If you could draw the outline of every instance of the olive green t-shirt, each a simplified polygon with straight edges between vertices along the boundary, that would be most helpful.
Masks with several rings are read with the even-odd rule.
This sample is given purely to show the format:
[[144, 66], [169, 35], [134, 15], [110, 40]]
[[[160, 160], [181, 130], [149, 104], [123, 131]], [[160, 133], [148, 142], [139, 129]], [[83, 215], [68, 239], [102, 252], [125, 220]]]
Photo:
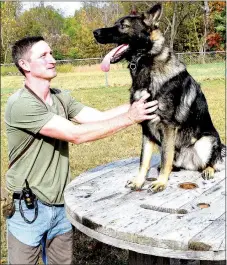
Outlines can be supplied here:
[[39, 100], [29, 91], [24, 87], [12, 95], [8, 100], [5, 113], [6, 130], [8, 141], [9, 161], [13, 161], [29, 144], [34, 137], [36, 138], [27, 151], [17, 160], [7, 172], [6, 177], [7, 188], [12, 191], [16, 192], [20, 192], [25, 185], [25, 179], [27, 178], [30, 187], [36, 196], [42, 201], [49, 204], [60, 204], [64, 203], [63, 198], [64, 187], [69, 183], [71, 178], [69, 164], [69, 151], [67, 142], [40, 135], [39, 132], [44, 125], [55, 115], [59, 115], [68, 119], [75, 117], [81, 111], [84, 106], [71, 97], [69, 93], [58, 90], [51, 90], [51, 95], [53, 102], [52, 106], [44, 103]]

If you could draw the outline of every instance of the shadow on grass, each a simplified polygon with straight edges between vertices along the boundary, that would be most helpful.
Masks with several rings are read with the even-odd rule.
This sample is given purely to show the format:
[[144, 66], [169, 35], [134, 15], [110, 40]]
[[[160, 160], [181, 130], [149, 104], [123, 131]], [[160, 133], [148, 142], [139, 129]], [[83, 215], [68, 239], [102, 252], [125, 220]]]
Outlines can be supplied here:
[[74, 257], [73, 264], [78, 265], [128, 265], [128, 251], [113, 247], [109, 245], [104, 244], [94, 239], [92, 239], [80, 232], [79, 230], [75, 229], [74, 232]]

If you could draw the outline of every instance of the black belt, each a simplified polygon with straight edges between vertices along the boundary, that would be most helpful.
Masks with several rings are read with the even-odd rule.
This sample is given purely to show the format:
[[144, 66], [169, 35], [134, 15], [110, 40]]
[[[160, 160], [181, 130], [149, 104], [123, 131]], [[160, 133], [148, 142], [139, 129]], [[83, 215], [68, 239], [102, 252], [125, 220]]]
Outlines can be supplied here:
[[[62, 207], [65, 205], [63, 204], [49, 204], [45, 202], [39, 200], [41, 203], [47, 206], [51, 207], [52, 206], [58, 207]], [[21, 193], [13, 193], [13, 199], [20, 199]], [[23, 197], [22, 198], [23, 200]]]
[[19, 193], [13, 193], [13, 199], [20, 199], [21, 194]]

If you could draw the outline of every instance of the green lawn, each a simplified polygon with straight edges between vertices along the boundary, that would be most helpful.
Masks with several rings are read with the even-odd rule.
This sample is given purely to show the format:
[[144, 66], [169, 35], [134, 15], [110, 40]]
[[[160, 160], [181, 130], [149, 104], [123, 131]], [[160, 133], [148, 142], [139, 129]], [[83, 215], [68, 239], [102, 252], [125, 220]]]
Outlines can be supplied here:
[[[127, 66], [118, 65], [111, 65], [111, 70], [106, 74], [101, 71], [98, 65], [91, 66], [87, 66], [85, 69], [77, 67], [73, 68], [73, 72], [68, 73], [64, 73], [60, 72], [56, 78], [52, 82], [52, 86], [65, 89], [73, 90], [94, 88], [95, 89], [100, 88], [104, 88], [106, 84], [106, 75], [107, 77], [109, 87], [113, 87], [120, 86], [129, 87], [131, 82], [131, 78]], [[192, 75], [198, 82], [208, 80], [225, 80], [225, 63], [212, 63], [214, 64], [196, 65], [188, 66], [188, 70]], [[23, 76], [1, 76], [1, 94], [11, 93], [12, 91], [21, 87], [23, 82]]]
[[[119, 67], [113, 70], [108, 73], [108, 79], [109, 87], [105, 87], [105, 74], [97, 69], [85, 72], [76, 71], [72, 73], [59, 73], [57, 77], [53, 80], [52, 87], [56, 87], [72, 91], [72, 95], [80, 101], [92, 107], [104, 110], [128, 102], [129, 98], [129, 90], [131, 82], [129, 73], [127, 69]], [[105, 139], [99, 140], [95, 142], [83, 144], [77, 146], [70, 144], [70, 159], [72, 174], [75, 177], [82, 172], [90, 168], [118, 159], [129, 157], [139, 156], [141, 145], [141, 131], [140, 126], [135, 125], [115, 135]], [[196, 80], [200, 82], [202, 89], [206, 96], [213, 121], [220, 135], [223, 142], [225, 142], [225, 67], [224, 63], [217, 63], [206, 65], [195, 65], [188, 67], [189, 72], [193, 75]], [[7, 170], [8, 161], [7, 152], [7, 146], [4, 119], [5, 104], [9, 95], [14, 91], [23, 85], [23, 76], [3, 76], [1, 79], [2, 88], [1, 89], [1, 137], [2, 142], [1, 145], [1, 175], [4, 176]], [[2, 230], [2, 258], [6, 257], [6, 253], [5, 232], [4, 234], [5, 227], [4, 220], [1, 218]], [[0, 183], [4, 186], [5, 180], [3, 176]], [[92, 265], [96, 263], [88, 263]], [[108, 265], [112, 263], [105, 263]]]

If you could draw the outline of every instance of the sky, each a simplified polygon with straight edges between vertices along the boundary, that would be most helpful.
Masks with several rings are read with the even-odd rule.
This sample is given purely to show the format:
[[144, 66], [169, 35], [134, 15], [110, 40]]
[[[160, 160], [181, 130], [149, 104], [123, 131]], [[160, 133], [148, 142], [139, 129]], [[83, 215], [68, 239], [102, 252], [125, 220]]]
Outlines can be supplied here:
[[[53, 1], [49, 2], [44, 1], [44, 6], [51, 5], [56, 9], [61, 9], [63, 11], [63, 15], [66, 17], [69, 16], [73, 16], [76, 9], [78, 9], [83, 5], [79, 2], [57, 2]], [[23, 6], [25, 10], [31, 8], [40, 4], [40, 2], [27, 2], [21, 1], [23, 2]]]

